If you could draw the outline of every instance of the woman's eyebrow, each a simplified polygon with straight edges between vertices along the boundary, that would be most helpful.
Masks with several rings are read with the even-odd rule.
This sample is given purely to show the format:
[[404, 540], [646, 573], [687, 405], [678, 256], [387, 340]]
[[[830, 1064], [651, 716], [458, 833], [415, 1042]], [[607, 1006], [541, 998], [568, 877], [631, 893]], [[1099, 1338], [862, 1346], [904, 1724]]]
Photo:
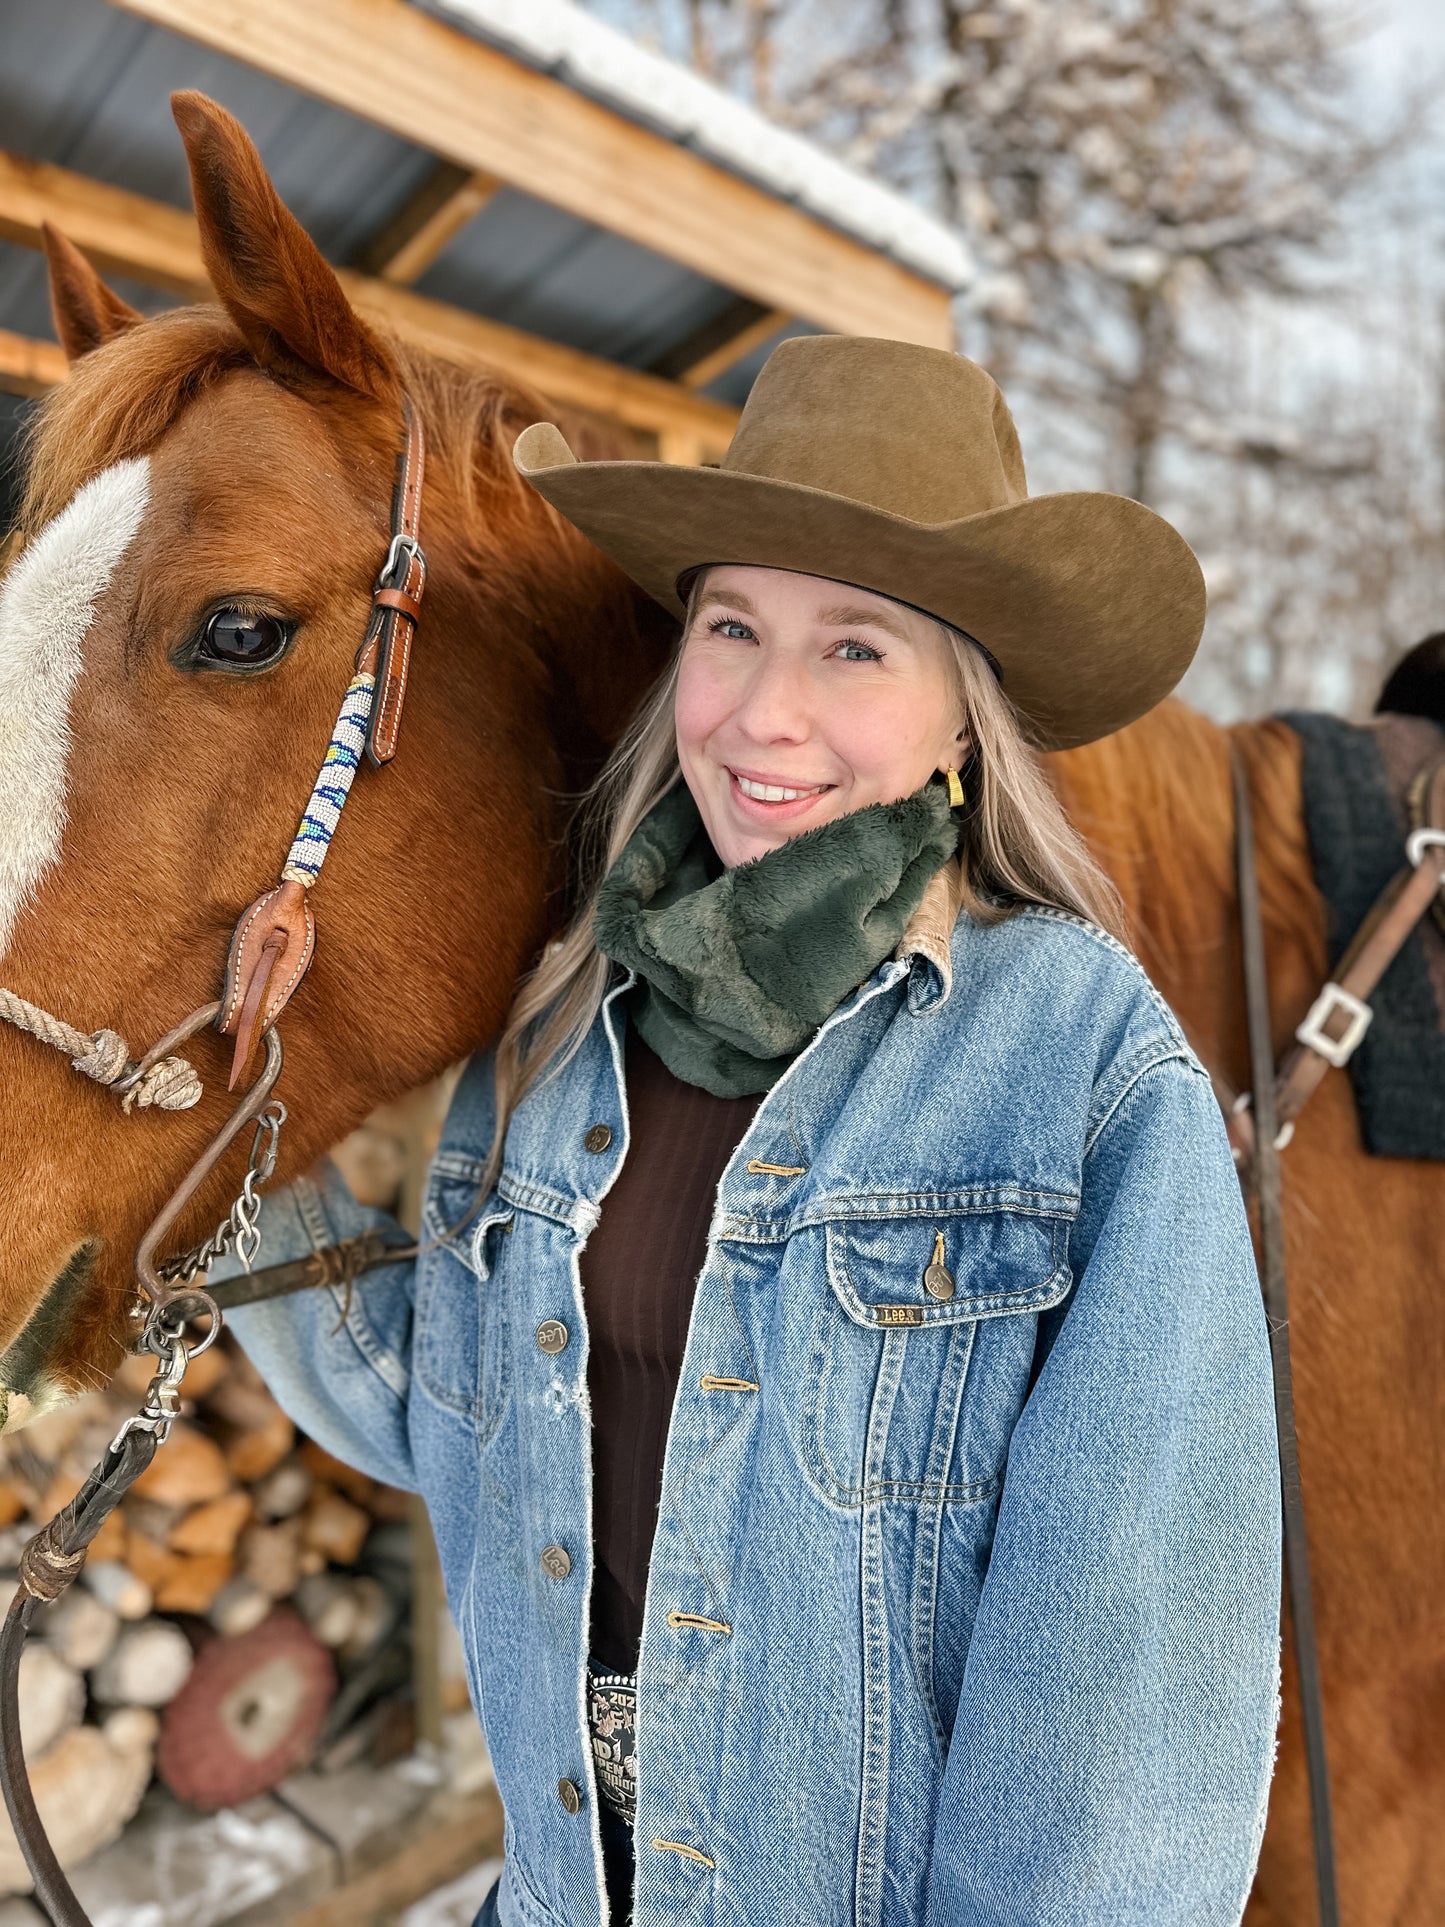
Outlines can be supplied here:
[[740, 609], [747, 614], [756, 616], [758, 612], [752, 600], [743, 593], [725, 589], [714, 590], [709, 588], [705, 590], [698, 604], [699, 609], [714, 604], [723, 604]]
[[900, 641], [907, 643], [912, 639], [903, 625], [886, 613], [876, 609], [854, 605], [834, 607], [820, 612], [820, 622], [830, 626], [867, 626], [883, 629]]

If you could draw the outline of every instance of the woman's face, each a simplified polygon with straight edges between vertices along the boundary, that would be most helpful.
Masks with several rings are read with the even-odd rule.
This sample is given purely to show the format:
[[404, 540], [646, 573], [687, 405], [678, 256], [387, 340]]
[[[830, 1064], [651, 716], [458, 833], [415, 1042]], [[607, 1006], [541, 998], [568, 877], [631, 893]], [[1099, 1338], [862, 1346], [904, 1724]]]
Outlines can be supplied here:
[[728, 867], [758, 857], [802, 831], [870, 804], [897, 800], [918, 790], [936, 768], [960, 766], [969, 748], [949, 645], [933, 620], [887, 597], [811, 575], [751, 566], [719, 565], [709, 569], [683, 646], [674, 712], [681, 768], [718, 856]]

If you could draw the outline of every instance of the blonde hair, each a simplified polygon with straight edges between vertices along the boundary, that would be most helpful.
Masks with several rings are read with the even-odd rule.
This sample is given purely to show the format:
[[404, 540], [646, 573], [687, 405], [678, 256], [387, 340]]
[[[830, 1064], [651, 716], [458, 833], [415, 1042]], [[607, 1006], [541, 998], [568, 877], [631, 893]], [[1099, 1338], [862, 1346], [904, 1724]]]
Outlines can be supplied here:
[[[507, 1124], [518, 1103], [548, 1065], [555, 1076], [574, 1056], [595, 1021], [608, 988], [611, 966], [592, 938], [599, 883], [651, 809], [681, 778], [673, 717], [680, 659], [704, 585], [706, 570], [693, 576], [679, 648], [577, 811], [581, 896], [569, 926], [521, 982], [496, 1049], [497, 1128], [483, 1183], [484, 1192], [495, 1180]], [[960, 849], [961, 907], [981, 924], [997, 923], [1031, 903], [1075, 913], [1128, 943], [1122, 898], [1069, 821], [982, 648], [960, 631], [933, 618], [956, 666], [957, 693], [971, 730], [972, 751], [961, 773], [966, 794]]]

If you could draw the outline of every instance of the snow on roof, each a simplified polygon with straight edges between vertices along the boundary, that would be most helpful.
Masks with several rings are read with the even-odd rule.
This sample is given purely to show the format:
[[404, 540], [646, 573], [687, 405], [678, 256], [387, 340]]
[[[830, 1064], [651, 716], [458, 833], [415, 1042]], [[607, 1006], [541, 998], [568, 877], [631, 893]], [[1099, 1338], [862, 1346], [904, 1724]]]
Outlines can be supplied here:
[[923, 208], [768, 119], [721, 88], [591, 16], [572, 0], [415, 0], [418, 5], [625, 115], [693, 149], [947, 288], [960, 289], [972, 280], [972, 262], [960, 238]]

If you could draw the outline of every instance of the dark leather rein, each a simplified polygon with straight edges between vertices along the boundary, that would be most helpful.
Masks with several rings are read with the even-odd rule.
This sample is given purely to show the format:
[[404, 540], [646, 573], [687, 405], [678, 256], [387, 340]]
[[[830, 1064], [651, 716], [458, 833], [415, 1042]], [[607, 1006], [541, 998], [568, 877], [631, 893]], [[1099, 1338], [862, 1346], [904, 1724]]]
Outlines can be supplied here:
[[[180, 1390], [189, 1359], [216, 1341], [222, 1325], [221, 1297], [194, 1284], [220, 1253], [236, 1245], [247, 1272], [259, 1243], [257, 1188], [272, 1176], [285, 1109], [272, 1096], [284, 1060], [276, 1020], [306, 974], [315, 948], [315, 925], [307, 894], [320, 871], [362, 756], [379, 769], [394, 757], [426, 577], [419, 527], [425, 456], [421, 419], [408, 398], [402, 400], [404, 436], [392, 500], [389, 548], [373, 590], [370, 617], [324, 760], [278, 882], [242, 912], [230, 945], [221, 997], [197, 1009], [125, 1073], [127, 1085], [140, 1079], [178, 1044], [210, 1025], [235, 1041], [229, 1088], [241, 1082], [259, 1043], [266, 1054], [259, 1074], [141, 1239], [134, 1262], [143, 1322], [137, 1349], [159, 1361], [139, 1413], [127, 1420], [75, 1498], [25, 1545], [17, 1590], [0, 1634], [0, 1788], [33, 1881], [35, 1899], [56, 1927], [92, 1927], [54, 1854], [36, 1809], [24, 1757], [18, 1710], [19, 1665], [27, 1633], [40, 1607], [57, 1599], [78, 1576], [96, 1532], [151, 1461], [180, 1411]], [[248, 1123], [256, 1126], [245, 1182], [228, 1220], [203, 1244], [164, 1262], [157, 1257], [174, 1224]], [[200, 1339], [188, 1343], [187, 1327], [208, 1320]]]

